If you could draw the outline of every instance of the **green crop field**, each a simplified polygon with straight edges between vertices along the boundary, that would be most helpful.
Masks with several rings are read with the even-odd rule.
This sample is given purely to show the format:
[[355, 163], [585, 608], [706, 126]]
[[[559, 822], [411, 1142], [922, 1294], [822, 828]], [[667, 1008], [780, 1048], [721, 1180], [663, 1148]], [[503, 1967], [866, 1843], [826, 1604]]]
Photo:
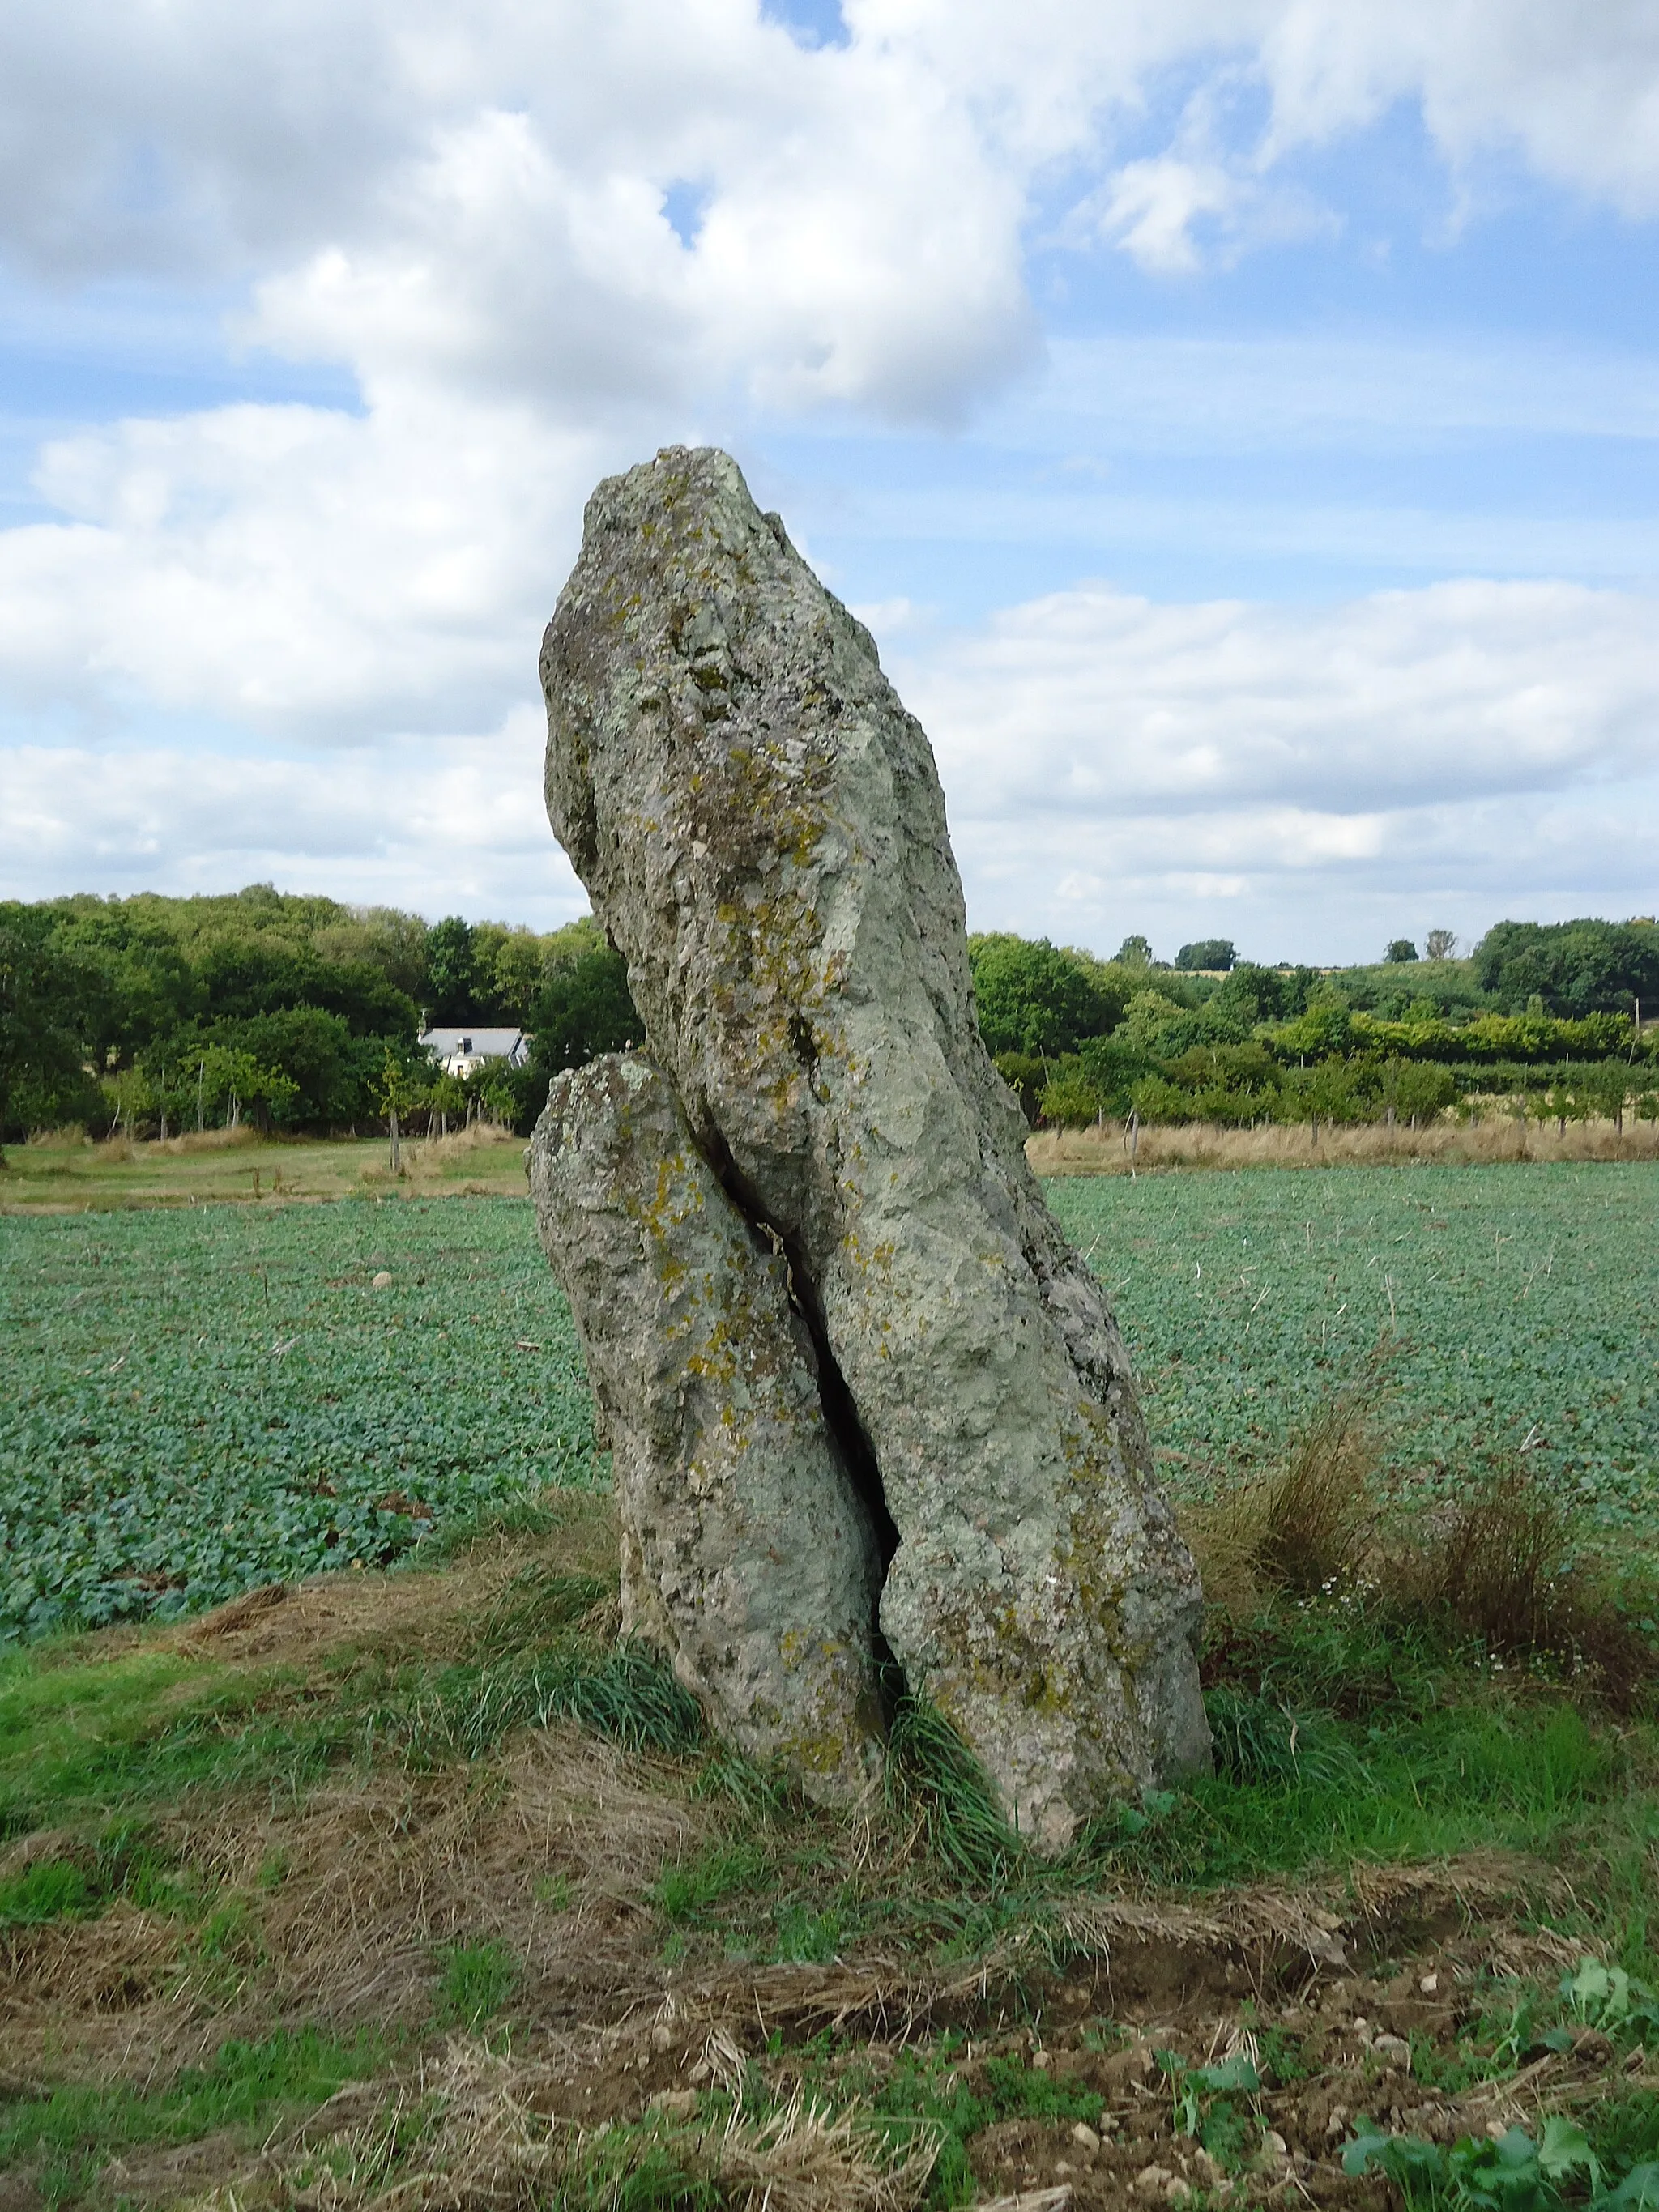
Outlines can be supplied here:
[[[453, 1200], [0, 1219], [0, 1637], [208, 1605], [264, 1580], [393, 1559], [425, 1536], [541, 1487], [597, 1479], [591, 1413], [573, 1332], [521, 1199]], [[1659, 1177], [1650, 1166], [1537, 1166], [1183, 1175], [1050, 1182], [1048, 1198], [1110, 1288], [1132, 1344], [1154, 1438], [1174, 1486], [1190, 1492], [1270, 1455], [1320, 1392], [1355, 1375], [1382, 1344], [1393, 1468], [1431, 1488], [1455, 1488], [1494, 1455], [1522, 1449], [1601, 1522], [1659, 1534]]]
[[1389, 1456], [1395, 1472], [1431, 1492], [1455, 1489], [1495, 1457], [1522, 1451], [1596, 1522], [1659, 1534], [1659, 1174], [1650, 1165], [1549, 1164], [1413, 1170], [1395, 1167], [1053, 1180], [1044, 1186], [1051, 1205], [1108, 1285], [1131, 1346], [1154, 1440], [1175, 1490], [1200, 1492], [1218, 1476], [1269, 1456], [1320, 1393], [1359, 1375], [1379, 1351], [1379, 1411], [1393, 1432]]
[[591, 1480], [594, 1455], [589, 1401], [568, 1310], [550, 1279], [524, 1200], [455, 1198], [441, 1200], [79, 1215], [0, 1220], [0, 1636], [212, 1604], [263, 1581], [391, 1559], [432, 1530], [550, 1483]]

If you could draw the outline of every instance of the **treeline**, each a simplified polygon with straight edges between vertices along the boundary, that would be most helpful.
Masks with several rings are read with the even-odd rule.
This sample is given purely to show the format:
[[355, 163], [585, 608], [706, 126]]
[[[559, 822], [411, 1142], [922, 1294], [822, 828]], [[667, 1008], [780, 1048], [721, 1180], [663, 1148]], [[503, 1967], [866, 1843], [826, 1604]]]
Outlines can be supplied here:
[[[422, 1104], [458, 1115], [479, 1109], [520, 1126], [538, 1109], [551, 1071], [638, 1036], [623, 965], [591, 919], [549, 934], [451, 918], [435, 924], [390, 908], [355, 908], [255, 885], [231, 896], [195, 898], [77, 896], [31, 904], [0, 902], [0, 1142], [77, 1122], [100, 1137], [119, 1129], [146, 1137], [245, 1121], [267, 1130], [319, 1133], [380, 1122], [392, 1097], [409, 1112]], [[423, 1022], [516, 1025], [536, 1037], [535, 1061], [528, 1067], [487, 1066], [465, 1086], [438, 1075], [417, 1042]]]
[[[404, 1123], [483, 1112], [527, 1133], [556, 1071], [636, 1041], [641, 1033], [621, 961], [591, 917], [550, 933], [289, 895], [257, 885], [221, 897], [70, 898], [0, 907], [0, 1142], [65, 1124], [148, 1137], [245, 1121], [268, 1130], [318, 1133], [380, 1125], [394, 1103]], [[1129, 937], [1112, 960], [1007, 934], [975, 936], [969, 945], [981, 1028], [1031, 1120], [1072, 1126], [1109, 1115], [1151, 1121], [1416, 1118], [1474, 1097], [1517, 1099], [1560, 1116], [1650, 1110], [1659, 1031], [1636, 1031], [1638, 1004], [1659, 1016], [1659, 926], [1584, 921], [1553, 926], [1499, 922], [1464, 961], [1395, 942], [1382, 963], [1334, 972], [1238, 963], [1231, 943], [1204, 939], [1160, 963], [1144, 937]], [[440, 1073], [417, 1043], [422, 1024], [516, 1026], [532, 1039], [526, 1066], [488, 1063], [464, 1085]], [[1448, 934], [1434, 933], [1428, 951], [1446, 956]]]
[[1129, 939], [1113, 961], [1002, 933], [969, 939], [981, 1030], [1031, 1121], [1075, 1127], [1104, 1118], [1248, 1126], [1267, 1121], [1420, 1121], [1455, 1105], [1496, 1100], [1550, 1119], [1659, 1117], [1659, 1030], [1637, 1030], [1638, 1005], [1659, 1016], [1659, 927], [1583, 921], [1561, 925], [1498, 924], [1468, 959], [1418, 961], [1413, 947], [1398, 943], [1376, 966], [1331, 972], [1235, 963], [1226, 945], [1219, 975], [1154, 963], [1144, 939]]

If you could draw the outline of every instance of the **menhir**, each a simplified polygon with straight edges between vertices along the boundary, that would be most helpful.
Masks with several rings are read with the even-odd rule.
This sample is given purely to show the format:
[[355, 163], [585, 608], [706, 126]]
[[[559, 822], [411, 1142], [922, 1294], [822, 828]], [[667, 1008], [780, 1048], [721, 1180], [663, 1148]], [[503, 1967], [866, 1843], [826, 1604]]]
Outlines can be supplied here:
[[[815, 1481], [853, 1490], [862, 1512], [830, 1514], [846, 1555], [835, 1587], [880, 1586], [842, 1699], [850, 1740], [866, 1726], [863, 1685], [888, 1655], [966, 1739], [1021, 1832], [1049, 1850], [1110, 1802], [1204, 1767], [1210, 1755], [1194, 1655], [1201, 1601], [1195, 1568], [1159, 1492], [1121, 1340], [1096, 1282], [1048, 1213], [1024, 1156], [1024, 1121], [984, 1050], [975, 1018], [962, 898], [931, 748], [883, 675], [871, 635], [817, 580], [722, 452], [674, 448], [599, 488], [587, 505], [582, 550], [544, 641], [548, 812], [627, 969], [653, 1061], [755, 1251], [780, 1263], [749, 1271], [745, 1298], [770, 1304], [768, 1334], [816, 1392], [828, 1449], [782, 1486], [804, 1502]], [[617, 1322], [656, 1264], [645, 1231], [602, 1279], [571, 1264], [581, 1241], [556, 1157], [581, 1139], [557, 1086], [534, 1148], [541, 1231], [608, 1398], [628, 1557], [652, 1562], [672, 1481], [694, 1480], [696, 1446], [662, 1421], [664, 1364], [675, 1358], [672, 1307], [660, 1303], [656, 1344]], [[753, 1638], [742, 1671], [691, 1668], [722, 1724], [752, 1742]], [[685, 1580], [656, 1565], [660, 1639], [678, 1656], [701, 1635]], [[780, 1496], [770, 1433], [751, 1468], [736, 1454], [731, 1480]], [[785, 1624], [765, 1607], [779, 1681], [792, 1678]], [[867, 1755], [851, 1741], [836, 1775], [862, 1771]], [[702, 1390], [699, 1421], [727, 1418]]]

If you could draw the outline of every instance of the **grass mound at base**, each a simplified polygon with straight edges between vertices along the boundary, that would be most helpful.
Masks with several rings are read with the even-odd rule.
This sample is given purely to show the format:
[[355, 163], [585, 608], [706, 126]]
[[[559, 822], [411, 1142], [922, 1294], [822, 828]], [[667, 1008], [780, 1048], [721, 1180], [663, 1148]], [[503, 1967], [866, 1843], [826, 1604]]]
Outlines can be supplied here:
[[[1652, 1731], [1639, 1717], [1611, 1723], [1582, 1684], [1493, 1666], [1425, 1631], [1406, 1643], [1350, 1594], [1318, 1592], [1217, 1626], [1205, 1667], [1220, 1759], [1216, 1778], [1103, 1821], [1059, 1864], [1035, 1860], [1002, 1831], [921, 1705], [902, 1716], [890, 1796], [860, 1821], [827, 1815], [677, 1717], [672, 1680], [615, 1644], [605, 1501], [569, 1494], [517, 1534], [481, 1539], [441, 1569], [337, 1577], [164, 1629], [123, 1629], [15, 1655], [0, 1683], [0, 1792], [9, 1809], [0, 1894], [28, 1901], [0, 1930], [0, 2186], [6, 2205], [201, 2203], [243, 2212], [454, 2206], [947, 2206], [1064, 2190], [1075, 2208], [1148, 2203], [1149, 2168], [1212, 2201], [1376, 2204], [1380, 2182], [1342, 2170], [1363, 2118], [1395, 2139], [1449, 2146], [1552, 2111], [1571, 2118], [1611, 2178], [1646, 2155], [1647, 1912], [1659, 1826]], [[1618, 2019], [1561, 1994], [1583, 1960], [1630, 1977]]]

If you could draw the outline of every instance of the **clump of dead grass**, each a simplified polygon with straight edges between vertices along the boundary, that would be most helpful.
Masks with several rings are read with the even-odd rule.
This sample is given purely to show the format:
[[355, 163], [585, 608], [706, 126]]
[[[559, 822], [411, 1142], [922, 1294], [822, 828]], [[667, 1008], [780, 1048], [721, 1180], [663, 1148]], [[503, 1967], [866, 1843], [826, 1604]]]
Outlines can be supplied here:
[[1362, 1572], [1371, 1554], [1377, 1522], [1376, 1486], [1384, 1444], [1376, 1412], [1378, 1377], [1371, 1373], [1328, 1396], [1292, 1437], [1281, 1464], [1267, 1474], [1236, 1485], [1209, 1504], [1186, 1510], [1182, 1529], [1198, 1561], [1208, 1602], [1232, 1618], [1245, 1617], [1279, 1594], [1304, 1596], [1350, 1582]]
[[1383, 1584], [1396, 1602], [1441, 1620], [1449, 1633], [1473, 1639], [1495, 1656], [1542, 1659], [1593, 1692], [1598, 1701], [1618, 1711], [1631, 1711], [1644, 1701], [1659, 1671], [1659, 1649], [1638, 1627], [1615, 1577], [1587, 1550], [1569, 1507], [1518, 1458], [1496, 1466], [1467, 1498], [1384, 1561]]
[[1582, 1604], [1568, 1592], [1573, 1534], [1570, 1517], [1560, 1502], [1518, 1461], [1497, 1468], [1471, 1496], [1442, 1519], [1427, 1541], [1402, 1552], [1392, 1564], [1390, 1579], [1402, 1593], [1457, 1621], [1465, 1632], [1498, 1652], [1547, 1648], [1559, 1641], [1565, 1622]]

